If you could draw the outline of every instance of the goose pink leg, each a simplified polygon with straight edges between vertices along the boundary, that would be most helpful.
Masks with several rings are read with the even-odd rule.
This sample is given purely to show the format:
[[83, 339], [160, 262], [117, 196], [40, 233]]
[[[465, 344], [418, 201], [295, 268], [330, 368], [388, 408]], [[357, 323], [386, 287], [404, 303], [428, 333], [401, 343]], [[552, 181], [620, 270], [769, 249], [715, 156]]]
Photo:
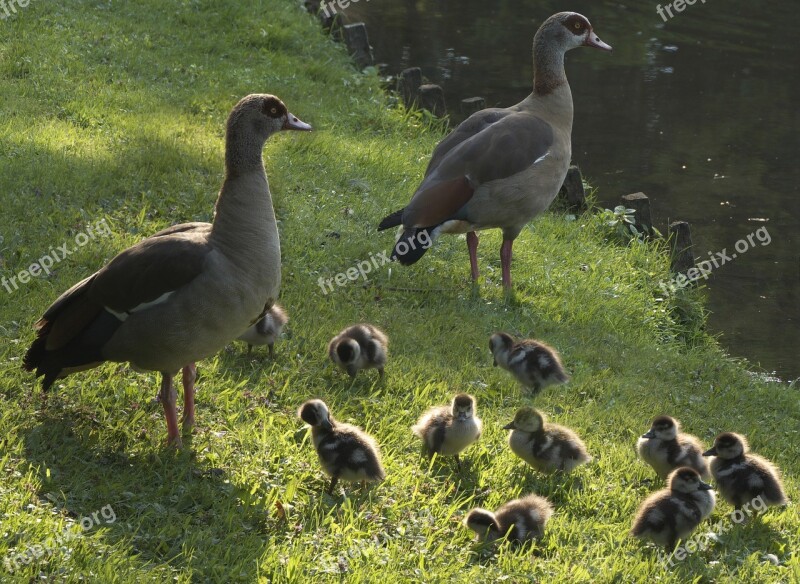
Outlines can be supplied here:
[[466, 235], [469, 254], [470, 259], [471, 275], [473, 282], [477, 281], [479, 277], [479, 273], [477, 261], [477, 250], [479, 242], [478, 235], [473, 231], [469, 231]]
[[177, 394], [173, 382], [173, 374], [162, 373], [162, 382], [159, 396], [164, 410], [167, 425], [168, 435], [168, 445], [178, 447], [182, 446], [182, 441], [178, 427], [176, 405]]
[[182, 377], [184, 393], [184, 401], [183, 424], [183, 428], [189, 428], [193, 426], [195, 422], [195, 383], [197, 376], [197, 371], [195, 363], [192, 363], [183, 367], [182, 372]]
[[503, 286], [507, 291], [511, 289], [512, 284], [510, 271], [512, 256], [512, 252], [513, 240], [504, 240], [500, 252], [502, 275], [502, 280]]

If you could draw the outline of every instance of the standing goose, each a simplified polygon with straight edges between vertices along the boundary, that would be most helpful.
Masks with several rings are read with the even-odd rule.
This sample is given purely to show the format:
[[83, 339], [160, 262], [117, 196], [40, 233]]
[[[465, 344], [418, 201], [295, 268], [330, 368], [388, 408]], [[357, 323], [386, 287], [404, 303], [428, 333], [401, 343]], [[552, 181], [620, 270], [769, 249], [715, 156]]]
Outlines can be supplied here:
[[435, 149], [422, 182], [406, 207], [384, 218], [377, 229], [382, 230], [401, 225], [405, 229], [395, 245], [392, 257], [404, 265], [415, 264], [441, 233], [466, 233], [473, 282], [479, 277], [476, 252], [478, 245], [477, 230], [502, 228], [503, 242], [500, 253], [503, 285], [508, 291], [511, 287], [510, 269], [513, 243], [525, 225], [549, 206], [563, 184], [571, 159], [571, 135], [573, 115], [573, 102], [564, 67], [564, 55], [569, 50], [583, 45], [609, 51], [611, 47], [599, 39], [586, 17], [573, 12], [561, 12], [548, 18], [536, 33], [533, 43], [533, 92], [521, 102], [508, 108], [488, 108], [475, 113], [457, 127]]
[[311, 130], [310, 126], [289, 113], [282, 101], [273, 95], [255, 94], [242, 98], [228, 117], [226, 135], [225, 178], [217, 199], [213, 223], [191, 223], [172, 226], [121, 252], [104, 267], [60, 295], [36, 324], [37, 336], [24, 358], [24, 368], [44, 377], [42, 387], [46, 392], [59, 377], [97, 366], [105, 361], [130, 362], [133, 369], [161, 372], [160, 399], [166, 415], [169, 445], [181, 446], [176, 409], [175, 372], [183, 368], [184, 404], [183, 425], [188, 428], [194, 424], [194, 400], [195, 362], [216, 353], [256, 321], [274, 304], [280, 288], [281, 260], [279, 237], [261, 150], [269, 136], [281, 130]]

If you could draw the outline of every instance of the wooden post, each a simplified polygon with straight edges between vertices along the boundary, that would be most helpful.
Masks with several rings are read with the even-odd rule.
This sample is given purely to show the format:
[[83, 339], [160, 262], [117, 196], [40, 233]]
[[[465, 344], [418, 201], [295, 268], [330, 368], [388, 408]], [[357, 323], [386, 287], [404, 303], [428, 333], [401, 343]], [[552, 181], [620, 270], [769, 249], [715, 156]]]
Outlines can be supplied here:
[[652, 223], [650, 202], [648, 197], [641, 191], [636, 193], [630, 194], [622, 196], [622, 204], [627, 208], [635, 210], [635, 227], [646, 234], [651, 235], [653, 223]]
[[685, 273], [695, 266], [690, 226], [688, 222], [684, 221], [676, 221], [669, 224], [668, 229], [672, 253], [671, 258], [671, 269], [673, 273]]
[[447, 114], [444, 93], [440, 86], [433, 84], [426, 84], [419, 87], [418, 92], [418, 103], [420, 107], [429, 111], [435, 116], [442, 117]]
[[355, 62], [359, 69], [361, 69], [374, 64], [372, 49], [369, 43], [366, 26], [364, 23], [355, 23], [353, 24], [345, 25], [342, 29], [343, 36], [348, 52]]
[[398, 79], [398, 92], [400, 93], [406, 108], [411, 108], [416, 100], [418, 90], [422, 84], [422, 73], [420, 67], [413, 67], [403, 70]]
[[466, 118], [478, 111], [485, 109], [486, 105], [485, 99], [481, 97], [472, 97], [461, 100], [461, 111], [462, 115]]
[[566, 199], [570, 209], [577, 210], [587, 209], [587, 205], [584, 186], [582, 178], [582, 174], [578, 166], [572, 164], [568, 171], [563, 184], [561, 188], [560, 195]]

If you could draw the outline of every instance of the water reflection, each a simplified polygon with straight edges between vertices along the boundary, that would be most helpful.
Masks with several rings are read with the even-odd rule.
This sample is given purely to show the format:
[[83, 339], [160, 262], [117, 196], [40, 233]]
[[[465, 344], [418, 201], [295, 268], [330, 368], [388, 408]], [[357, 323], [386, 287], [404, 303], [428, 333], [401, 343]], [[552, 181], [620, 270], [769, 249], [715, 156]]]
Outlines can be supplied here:
[[569, 8], [587, 15], [601, 38], [615, 47], [613, 55], [575, 49], [566, 58], [575, 104], [573, 157], [610, 205], [625, 193], [644, 191], [653, 199], [655, 218], [662, 228], [669, 221], [682, 218], [692, 223], [697, 256], [726, 249], [764, 225], [773, 237], [769, 246], [759, 246], [717, 270], [709, 284], [712, 330], [723, 332], [722, 342], [734, 354], [744, 356], [789, 380], [800, 376], [800, 252], [798, 248], [800, 165], [794, 160], [800, 150], [798, 109], [800, 65], [797, 43], [784, 33], [797, 12], [791, 0], [771, 2], [768, 8], [749, 0], [695, 3], [666, 23], [656, 14], [655, 2], [621, 3], [583, 0], [567, 3], [551, 1], [419, 0], [374, 0], [351, 5], [346, 17], [367, 22], [376, 57], [395, 73], [409, 66], [421, 66], [426, 77], [444, 87], [451, 110], [458, 110], [458, 102], [465, 97], [484, 96], [488, 106], [507, 106], [520, 100], [531, 91], [531, 38], [544, 17]]

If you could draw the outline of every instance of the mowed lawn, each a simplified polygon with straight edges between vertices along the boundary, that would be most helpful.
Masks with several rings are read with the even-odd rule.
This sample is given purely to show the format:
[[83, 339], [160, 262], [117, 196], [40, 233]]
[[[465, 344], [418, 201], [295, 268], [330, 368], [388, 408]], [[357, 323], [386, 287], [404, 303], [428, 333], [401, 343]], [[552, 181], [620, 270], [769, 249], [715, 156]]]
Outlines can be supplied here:
[[[408, 201], [444, 128], [393, 106], [374, 74], [356, 73], [342, 47], [329, 40], [295, 1], [121, 1], [32, 2], [0, 26], [0, 275], [10, 279], [66, 243], [71, 252], [49, 270], [0, 291], [0, 580], [4, 582], [500, 582], [799, 582], [800, 410], [797, 387], [763, 381], [724, 353], [704, 330], [701, 293], [689, 291], [666, 297], [657, 284], [670, 276], [663, 245], [624, 241], [597, 212], [574, 216], [557, 207], [523, 231], [515, 246], [515, 297], [506, 301], [500, 288], [499, 233], [483, 233], [479, 253], [482, 281], [472, 289], [464, 237], [443, 238], [416, 266], [381, 265], [365, 278], [323, 291], [318, 283], [389, 250], [394, 234], [375, 232], [379, 219]], [[199, 366], [197, 429], [182, 451], [166, 449], [162, 408], [153, 400], [160, 378], [114, 363], [58, 381], [45, 404], [35, 378], [19, 367], [37, 319], [61, 292], [143, 237], [174, 223], [210, 219], [222, 176], [224, 119], [236, 101], [253, 91], [275, 93], [316, 132], [275, 136], [263, 151], [283, 243], [283, 304], [292, 318], [273, 360], [236, 342]], [[673, 415], [706, 443], [723, 429], [745, 433], [756, 451], [782, 467], [791, 504], [719, 534], [705, 549], [665, 568], [657, 550], [627, 536], [640, 500], [663, 484], [634, 455], [635, 440], [661, 412]], [[544, 476], [529, 469], [509, 452], [503, 428], [519, 406], [532, 403], [505, 372], [493, 367], [487, 339], [495, 329], [540, 338], [559, 349], [573, 381], [544, 391], [535, 403], [552, 421], [572, 427], [583, 437], [596, 461], [567, 476]], [[333, 497], [322, 494], [326, 483], [296, 408], [308, 397], [324, 398], [337, 418], [366, 428], [382, 445], [387, 481], [366, 490], [342, 484]], [[460, 472], [447, 460], [427, 462], [409, 428], [427, 406], [446, 403], [460, 390], [476, 396], [485, 431]], [[460, 521], [474, 505], [492, 508], [529, 491], [549, 497], [556, 509], [543, 540], [536, 546], [478, 548]], [[385, 328], [392, 342], [385, 381], [371, 371], [352, 382], [327, 361], [326, 343], [342, 327], [363, 320]], [[699, 534], [729, 523], [730, 506], [721, 501]], [[29, 552], [29, 564], [9, 561]]]

